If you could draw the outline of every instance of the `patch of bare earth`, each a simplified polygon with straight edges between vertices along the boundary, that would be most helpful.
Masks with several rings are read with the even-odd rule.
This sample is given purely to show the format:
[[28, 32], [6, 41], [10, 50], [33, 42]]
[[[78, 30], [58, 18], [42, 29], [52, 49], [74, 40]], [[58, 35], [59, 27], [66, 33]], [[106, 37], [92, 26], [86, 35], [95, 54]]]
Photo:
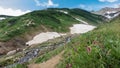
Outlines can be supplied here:
[[47, 61], [39, 64], [32, 64], [28, 65], [28, 68], [55, 68], [56, 66], [62, 58], [62, 54], [65, 52], [63, 50], [61, 53], [53, 57]]

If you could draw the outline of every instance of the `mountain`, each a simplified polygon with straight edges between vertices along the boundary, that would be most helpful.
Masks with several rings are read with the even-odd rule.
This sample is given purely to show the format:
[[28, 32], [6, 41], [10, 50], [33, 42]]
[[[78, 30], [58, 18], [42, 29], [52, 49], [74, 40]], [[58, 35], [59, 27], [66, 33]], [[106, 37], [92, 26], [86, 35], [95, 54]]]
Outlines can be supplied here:
[[[0, 23], [0, 43], [1, 41], [0, 46], [3, 48], [0, 48], [1, 54], [2, 54], [14, 49], [23, 47], [25, 46], [27, 41], [31, 40], [34, 36], [42, 32], [49, 32], [47, 31], [51, 32], [51, 31], [55, 32], [64, 33], [69, 32], [69, 27], [73, 25], [74, 24], [83, 23], [83, 20], [89, 23], [90, 24], [96, 25], [102, 23], [106, 22], [106, 21], [105, 17], [99, 15], [93, 14], [87, 11], [81, 9], [75, 8], [76, 9], [60, 8], [51, 8], [44, 10], [40, 10], [34, 11], [24, 15], [16, 17], [11, 17], [4, 20], [0, 21], [1, 25]], [[7, 47], [9, 49], [5, 50], [7, 49], [3, 49]], [[7, 17], [9, 16], [5, 16], [3, 17]]]
[[[18, 17], [10, 17], [0, 21], [0, 67], [9, 66], [5, 68], [13, 68], [10, 66], [18, 65], [14, 68], [26, 68], [28, 64], [35, 63], [41, 63], [48, 60], [49, 59], [57, 54], [59, 54], [63, 49], [63, 58], [58, 65], [58, 68], [74, 68], [78, 67], [87, 68], [94, 68], [98, 67], [111, 68], [119, 68], [119, 49], [120, 49], [119, 45], [120, 41], [119, 42], [120, 38], [119, 25], [120, 17], [119, 15], [117, 16], [113, 19], [108, 22], [108, 20], [106, 17], [99, 15], [80, 9], [76, 8], [72, 9], [64, 8], [47, 8], [49, 9], [41, 10], [37, 10]], [[31, 46], [30, 46], [25, 43], [33, 39], [41, 33], [43, 34], [43, 38], [37, 38], [37, 40], [43, 39], [49, 36], [44, 34], [45, 32], [50, 34], [51, 37], [53, 35], [49, 32], [54, 32], [54, 34], [56, 34], [55, 32], [62, 34], [66, 35], [64, 37], [63, 35], [59, 38], [56, 38], [52, 40], [48, 40], [48, 41], [43, 43]], [[74, 25], [75, 24], [84, 24], [85, 27], [82, 28], [89, 27], [85, 25], [94, 25], [98, 27], [94, 30], [89, 32], [81, 35], [77, 34], [70, 34], [70, 27]], [[30, 61], [30, 62], [27, 61], [31, 60]]]
[[109, 19], [110, 19], [114, 18], [120, 14], [120, 8], [113, 8], [107, 7], [103, 8], [100, 10], [94, 13], [97, 14], [107, 17]]
[[108, 21], [106, 20], [108, 19], [103, 16], [91, 13], [91, 12], [86, 11], [82, 9], [76, 8], [73, 9], [61, 8], [62, 9], [58, 8], [60, 9], [54, 8], [49, 8], [49, 9], [62, 11], [65, 12], [70, 13], [68, 14], [75, 18], [81, 19], [87, 22], [89, 22], [89, 24], [95, 24], [93, 25], [100, 23], [104, 23], [102, 22]]
[[[37, 10], [26, 14], [21, 16], [14, 17], [10, 17], [0, 21], [0, 56], [2, 55], [9, 54], [10, 51], [15, 52], [15, 50], [19, 51], [19, 49], [20, 49], [24, 50], [28, 45], [25, 43], [31, 40], [37, 35], [44, 32], [48, 32], [51, 35], [49, 32], [53, 32], [62, 33], [69, 33], [70, 31], [70, 27], [74, 25], [75, 24], [86, 24], [97, 25], [105, 23], [108, 20], [105, 17], [100, 15], [94, 14], [90, 12], [80, 9], [76, 8], [72, 9], [64, 8], [47, 8], [49, 9], [41, 10]], [[2, 65], [11, 64], [8, 62], [7, 64], [6, 62]], [[39, 37], [38, 41], [40, 39]], [[55, 42], [59, 40], [54, 41]], [[51, 46], [53, 47], [52, 44]], [[53, 45], [55, 45], [54, 43]], [[0, 63], [2, 63], [1, 61]], [[47, 35], [46, 36], [47, 38]]]
[[[1, 50], [0, 54], [4, 54], [11, 50], [13, 50], [19, 48], [24, 48], [26, 46], [26, 42], [32, 39], [33, 37], [42, 32], [52, 32], [65, 33], [70, 31], [69, 28], [70, 27], [74, 24], [84, 23], [82, 22], [84, 21], [89, 23], [87, 24], [91, 24], [95, 25], [100, 24], [106, 22], [106, 21], [105, 17], [104, 17], [100, 15], [93, 14], [87, 11], [81, 9], [75, 8], [76, 9], [60, 8], [48, 8], [50, 9], [43, 10], [39, 10], [31, 12], [21, 16], [15, 17], [11, 17], [4, 20], [0, 21], [1, 25], [0, 23], [0, 47], [1, 45], [0, 52]], [[6, 16], [5, 16], [3, 17], [8, 17]]]

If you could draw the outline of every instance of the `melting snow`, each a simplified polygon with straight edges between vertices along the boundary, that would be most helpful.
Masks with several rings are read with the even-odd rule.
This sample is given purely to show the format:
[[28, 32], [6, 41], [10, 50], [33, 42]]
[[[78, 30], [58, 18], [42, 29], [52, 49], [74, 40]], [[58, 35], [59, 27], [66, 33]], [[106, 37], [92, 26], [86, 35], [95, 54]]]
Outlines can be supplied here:
[[89, 24], [88, 23], [78, 18], [74, 18], [77, 20], [85, 24]]
[[63, 35], [67, 35], [65, 34], [60, 34], [56, 32], [48, 32], [44, 33], [41, 33], [37, 35], [31, 40], [26, 43], [27, 44], [29, 45], [38, 44], [48, 41], [49, 39], [53, 39], [57, 37], [59, 37]]
[[[26, 43], [27, 44], [29, 45], [38, 44], [48, 41], [49, 39], [53, 39], [67, 34], [62, 34], [55, 32], [44, 32], [46, 33], [41, 33], [37, 35], [31, 40]], [[70, 27], [70, 31], [71, 29], [70, 33], [73, 34], [75, 34], [78, 33], [76, 34], [85, 33], [94, 29], [95, 28], [97, 28], [95, 26], [84, 24], [74, 24], [73, 27]]]
[[0, 17], [0, 20], [6, 19], [4, 17]]
[[107, 11], [106, 13], [109, 14], [118, 12], [116, 11]]
[[61, 10], [59, 11], [65, 14], [68, 14], [68, 12], [66, 11]]
[[95, 28], [97, 28], [95, 26], [83, 24], [74, 24], [76, 25], [72, 25], [74, 26], [70, 28], [71, 32], [69, 33], [73, 34], [77, 33], [77, 34], [81, 33], [85, 33], [94, 29]]
[[110, 19], [114, 18], [120, 14], [120, 12], [114, 11], [109, 11], [105, 13], [104, 16], [108, 18], [109, 19]]

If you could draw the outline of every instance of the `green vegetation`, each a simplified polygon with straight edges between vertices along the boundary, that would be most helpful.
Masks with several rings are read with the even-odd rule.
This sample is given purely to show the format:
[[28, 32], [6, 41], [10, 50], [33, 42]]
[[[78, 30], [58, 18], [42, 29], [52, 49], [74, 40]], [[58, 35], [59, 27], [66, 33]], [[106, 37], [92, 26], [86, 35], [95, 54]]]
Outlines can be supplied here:
[[119, 52], [120, 48], [120, 29], [119, 31], [120, 27], [119, 28], [120, 24], [120, 16], [116, 19], [115, 19], [110, 23], [99, 26], [98, 28], [93, 31], [89, 32], [78, 37], [73, 39], [66, 47], [64, 55], [64, 59], [62, 60], [58, 66], [58, 68], [71, 68], [69, 67], [76, 68], [119, 68], [120, 66], [120, 50]]
[[[120, 50], [119, 52], [120, 46], [120, 30], [119, 32], [120, 27], [119, 27], [120, 25], [119, 20], [120, 22], [119, 16], [116, 20], [115, 18], [111, 23], [104, 23], [105, 22], [106, 19], [102, 16], [96, 15], [86, 11], [79, 9], [67, 9], [65, 8], [61, 9], [53, 8], [55, 9], [50, 8], [46, 10], [36, 11], [34, 11], [25, 15], [17, 17], [11, 17], [4, 20], [0, 21], [0, 41], [7, 41], [14, 38], [14, 37], [18, 37], [23, 38], [22, 36], [27, 36], [24, 34], [30, 34], [36, 32], [50, 31], [63, 32], [67, 32], [69, 31], [69, 27], [80, 22], [75, 19], [75, 18], [79, 18], [91, 24], [98, 25], [96, 24], [103, 23], [105, 24], [102, 24], [97, 28], [93, 31], [87, 33], [73, 39], [72, 40], [71, 42], [64, 47], [61, 47], [49, 52], [44, 53], [46, 54], [41, 55], [33, 60], [29, 62], [26, 64], [19, 64], [14, 68], [26, 68], [27, 64], [32, 63], [41, 63], [48, 60], [49, 59], [64, 50], [65, 52], [63, 56], [63, 60], [58, 64], [58, 68], [71, 68], [69, 67], [76, 68], [119, 68], [120, 66]], [[12, 63], [14, 63], [13, 58], [12, 59], [4, 60], [0, 62], [1, 66], [6, 66]], [[68, 14], [58, 11], [59, 10], [67, 11], [68, 13]], [[49, 42], [47, 43], [46, 43], [42, 46], [47, 46]]]
[[[26, 14], [22, 16], [16, 17], [11, 17], [4, 20], [0, 21], [1, 25], [0, 23], [0, 41], [7, 41], [11, 39], [12, 39], [17, 36], [18, 37], [22, 37], [20, 36], [24, 37], [26, 33], [27, 34], [30, 34], [35, 32], [36, 31], [41, 31], [39, 32], [48, 31], [64, 32], [68, 32], [69, 31], [69, 27], [73, 25], [71, 24], [81, 23], [75, 19], [76, 17], [84, 20], [91, 23], [92, 21], [92, 24], [96, 24], [100, 23], [104, 21], [102, 16], [96, 15], [86, 11], [79, 9], [68, 9], [62, 8], [64, 9], [52, 9], [51, 11], [51, 9], [36, 11], [34, 11], [30, 13]], [[62, 12], [61, 12], [57, 10], [67, 11], [69, 13], [67, 14], [66, 14]]]
[[98, 24], [106, 22], [107, 18], [103, 17], [104, 16], [94, 14], [90, 12], [77, 8], [72, 9], [64, 8], [59, 9], [57, 8], [50, 8], [48, 9], [55, 10], [60, 10], [67, 11], [69, 14], [70, 15], [75, 18], [81, 19], [89, 23], [90, 24], [98, 25]]
[[38, 30], [45, 31], [46, 28], [49, 31], [64, 32], [65, 32], [69, 31], [69, 27], [73, 25], [72, 24], [78, 23], [80, 22], [76, 20], [70, 16], [60, 12], [48, 10], [43, 10], [39, 11], [35, 11], [19, 17], [14, 17], [6, 19], [0, 22], [1, 23], [3, 24], [0, 24], [0, 39], [1, 41], [5, 41], [10, 39], [16, 36], [21, 35], [26, 33], [30, 33], [32, 29], [35, 29], [32, 31], [34, 32], [34, 31], [38, 27], [40, 27], [40, 29]]

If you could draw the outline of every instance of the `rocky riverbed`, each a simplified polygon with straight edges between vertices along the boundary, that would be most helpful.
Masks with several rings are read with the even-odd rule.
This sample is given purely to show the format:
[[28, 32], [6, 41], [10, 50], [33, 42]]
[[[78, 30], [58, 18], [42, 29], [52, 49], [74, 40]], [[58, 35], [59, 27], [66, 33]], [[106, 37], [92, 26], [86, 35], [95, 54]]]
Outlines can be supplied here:
[[41, 55], [45, 53], [53, 50], [61, 46], [65, 45], [65, 44], [70, 42], [71, 38], [72, 37], [68, 37], [64, 39], [64, 40], [57, 43], [52, 44], [47, 46], [43, 46], [41, 47], [28, 50], [24, 51], [24, 56], [20, 58], [17, 60], [16, 59], [16, 63], [9, 65], [3, 68], [11, 68], [17, 65], [18, 64], [22, 64], [26, 62], [28, 62], [36, 57]]

